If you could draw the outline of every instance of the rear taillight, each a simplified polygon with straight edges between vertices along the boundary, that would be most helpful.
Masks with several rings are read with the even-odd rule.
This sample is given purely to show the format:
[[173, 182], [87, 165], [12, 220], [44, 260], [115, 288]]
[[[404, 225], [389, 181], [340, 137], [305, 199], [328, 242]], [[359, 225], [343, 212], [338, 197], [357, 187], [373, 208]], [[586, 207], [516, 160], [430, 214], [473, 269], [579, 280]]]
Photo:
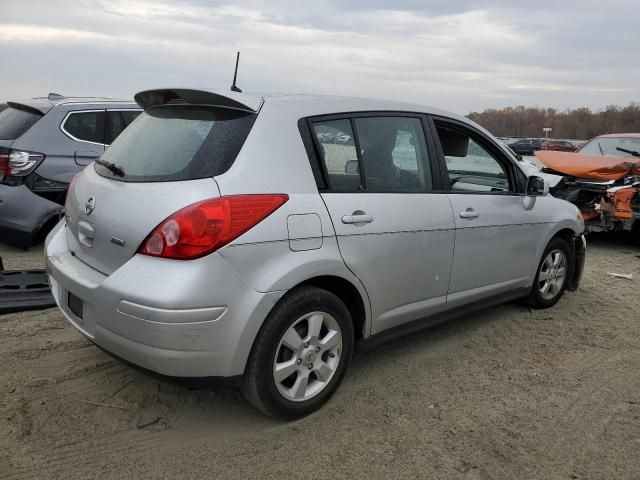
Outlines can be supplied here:
[[216, 250], [232, 241], [256, 225], [285, 203], [289, 199], [287, 194], [257, 194], [255, 195], [235, 195], [206, 200], [188, 206], [178, 211], [166, 219], [153, 230], [141, 245], [138, 252], [145, 255], [174, 259], [185, 260], [199, 258]]
[[44, 159], [44, 155], [39, 153], [29, 152], [10, 149], [7, 153], [0, 153], [0, 176], [25, 176], [35, 169], [40, 162]]
[[3, 178], [9, 175], [10, 168], [9, 167], [9, 154], [7, 153], [0, 153], [0, 180], [1, 180], [5, 179]]

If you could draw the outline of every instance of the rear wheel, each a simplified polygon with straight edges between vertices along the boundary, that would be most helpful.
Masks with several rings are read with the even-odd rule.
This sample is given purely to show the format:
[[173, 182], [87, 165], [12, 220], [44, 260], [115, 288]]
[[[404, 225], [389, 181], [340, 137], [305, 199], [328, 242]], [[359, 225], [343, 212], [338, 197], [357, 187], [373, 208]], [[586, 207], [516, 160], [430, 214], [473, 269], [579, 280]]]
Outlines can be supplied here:
[[539, 265], [533, 286], [528, 298], [528, 303], [535, 308], [548, 308], [554, 305], [562, 296], [568, 283], [569, 275], [573, 270], [573, 264], [574, 260], [571, 250], [567, 241], [562, 238], [558, 237], [552, 240], [546, 248]]
[[348, 309], [338, 297], [325, 290], [314, 287], [301, 287], [288, 294], [277, 304], [267, 318], [257, 337], [249, 359], [243, 381], [243, 393], [250, 403], [268, 415], [285, 419], [294, 419], [307, 415], [320, 408], [336, 390], [344, 375], [353, 351], [353, 326]]

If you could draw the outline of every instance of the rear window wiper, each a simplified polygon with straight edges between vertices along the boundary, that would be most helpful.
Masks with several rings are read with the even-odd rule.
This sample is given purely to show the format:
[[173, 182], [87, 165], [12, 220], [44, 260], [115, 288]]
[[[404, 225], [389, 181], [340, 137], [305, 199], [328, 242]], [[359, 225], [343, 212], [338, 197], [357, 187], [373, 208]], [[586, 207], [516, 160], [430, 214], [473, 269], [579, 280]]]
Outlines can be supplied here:
[[640, 152], [639, 152], [635, 150], [629, 150], [624, 148], [618, 147], [616, 147], [616, 150], [626, 153], [627, 153], [635, 157], [640, 157]]
[[118, 166], [111, 162], [99, 158], [95, 160], [96, 163], [104, 167], [114, 174], [115, 175], [120, 177], [124, 177], [125, 173], [123, 168]]

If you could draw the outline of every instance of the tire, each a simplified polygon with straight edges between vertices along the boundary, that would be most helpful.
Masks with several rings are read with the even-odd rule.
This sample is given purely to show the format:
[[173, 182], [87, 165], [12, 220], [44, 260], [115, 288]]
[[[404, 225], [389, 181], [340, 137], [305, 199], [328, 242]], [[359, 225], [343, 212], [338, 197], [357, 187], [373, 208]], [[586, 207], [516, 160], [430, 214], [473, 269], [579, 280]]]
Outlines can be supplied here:
[[[557, 303], [564, 293], [568, 284], [570, 276], [574, 269], [575, 259], [569, 244], [566, 240], [560, 237], [556, 237], [549, 243], [544, 252], [538, 267], [533, 285], [527, 300], [528, 305], [534, 308], [542, 309], [551, 307]], [[558, 264], [556, 266], [556, 259], [560, 259]]]
[[327, 402], [342, 381], [353, 352], [354, 334], [351, 316], [346, 306], [336, 295], [316, 287], [304, 286], [291, 291], [280, 300], [269, 314], [255, 339], [242, 380], [242, 388], [245, 398], [255, 407], [270, 416], [290, 420], [305, 416], [317, 410]]

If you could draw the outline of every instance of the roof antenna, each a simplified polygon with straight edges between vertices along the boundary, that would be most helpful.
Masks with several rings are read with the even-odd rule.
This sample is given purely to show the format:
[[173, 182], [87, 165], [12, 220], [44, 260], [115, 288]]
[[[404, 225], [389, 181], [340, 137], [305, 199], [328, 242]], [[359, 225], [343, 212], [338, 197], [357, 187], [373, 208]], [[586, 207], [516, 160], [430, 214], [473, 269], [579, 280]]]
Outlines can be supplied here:
[[238, 50], [237, 55], [235, 69], [234, 73], [233, 82], [231, 87], [231, 91], [236, 92], [242, 93], [242, 90], [236, 86], [237, 73], [238, 69], [239, 59], [240, 53]]

